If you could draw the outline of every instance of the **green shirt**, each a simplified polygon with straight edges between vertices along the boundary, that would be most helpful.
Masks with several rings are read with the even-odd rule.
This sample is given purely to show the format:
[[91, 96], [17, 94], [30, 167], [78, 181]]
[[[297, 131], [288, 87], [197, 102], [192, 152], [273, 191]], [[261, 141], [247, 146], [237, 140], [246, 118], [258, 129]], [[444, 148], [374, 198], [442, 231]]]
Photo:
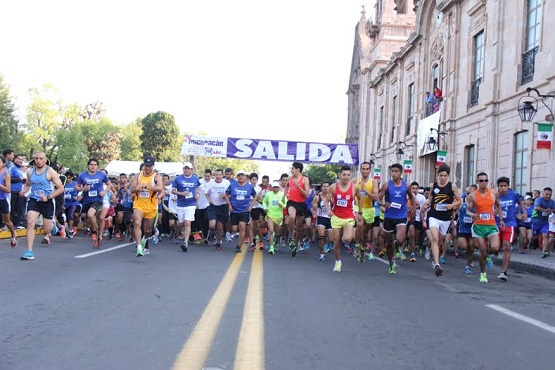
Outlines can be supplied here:
[[283, 210], [285, 207], [287, 200], [282, 190], [276, 193], [272, 191], [267, 193], [266, 193], [263, 199], [263, 208], [267, 211], [267, 215], [274, 219], [283, 218]]

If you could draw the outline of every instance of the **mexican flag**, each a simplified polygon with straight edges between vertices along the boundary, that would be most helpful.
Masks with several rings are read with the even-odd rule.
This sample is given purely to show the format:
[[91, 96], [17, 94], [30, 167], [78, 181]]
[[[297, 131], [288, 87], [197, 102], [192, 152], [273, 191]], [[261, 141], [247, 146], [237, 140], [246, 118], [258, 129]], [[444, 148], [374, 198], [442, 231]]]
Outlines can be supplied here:
[[411, 174], [412, 172], [413, 167], [412, 160], [405, 160], [404, 163], [404, 173], [407, 174]]
[[446, 151], [438, 150], [437, 153], [436, 167], [437, 167], [446, 162]]
[[381, 178], [381, 169], [379, 168], [375, 168], [374, 171], [373, 179], [378, 180], [382, 179]]
[[552, 138], [553, 124], [547, 123], [538, 123], [537, 138], [537, 149], [544, 149], [551, 150], [552, 146]]

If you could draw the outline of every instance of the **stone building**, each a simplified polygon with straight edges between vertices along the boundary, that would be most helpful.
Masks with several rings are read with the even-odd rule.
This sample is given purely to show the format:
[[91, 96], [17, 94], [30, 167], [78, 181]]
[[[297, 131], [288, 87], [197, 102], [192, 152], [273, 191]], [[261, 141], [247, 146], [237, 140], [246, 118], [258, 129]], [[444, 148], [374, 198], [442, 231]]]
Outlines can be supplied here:
[[[520, 193], [555, 185], [554, 151], [536, 149], [537, 122], [553, 121], [548, 112], [553, 106], [553, 98], [537, 95], [555, 95], [555, 78], [554, 59], [555, 35], [549, 31], [546, 15], [555, 9], [555, 2], [544, 0], [376, 0], [374, 19], [368, 20], [364, 8], [356, 28], [348, 95], [349, 103], [346, 141], [359, 144], [360, 161], [373, 161], [376, 167], [382, 169], [382, 181], [388, 179], [387, 166], [412, 159], [412, 173], [405, 175], [406, 179], [424, 184], [433, 181], [438, 152], [451, 167], [452, 180], [464, 187], [475, 182], [476, 174], [484, 170], [494, 182], [500, 175], [509, 177], [513, 188]], [[522, 122], [517, 108], [528, 99], [538, 111], [532, 122]], [[441, 90], [441, 98], [426, 100], [426, 92], [433, 93], [435, 86]], [[537, 90], [526, 93], [528, 87]]]

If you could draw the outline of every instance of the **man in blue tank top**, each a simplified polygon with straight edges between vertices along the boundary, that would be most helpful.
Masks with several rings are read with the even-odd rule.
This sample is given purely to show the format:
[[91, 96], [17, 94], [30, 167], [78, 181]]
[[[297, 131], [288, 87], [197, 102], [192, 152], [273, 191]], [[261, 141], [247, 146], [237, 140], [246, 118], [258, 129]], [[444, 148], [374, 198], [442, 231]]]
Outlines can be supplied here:
[[[43, 228], [46, 236], [44, 238], [43, 243], [47, 244], [51, 243], [50, 237], [52, 229], [52, 220], [55, 212], [53, 199], [64, 192], [64, 186], [60, 180], [57, 172], [47, 165], [47, 159], [45, 153], [39, 152], [34, 155], [34, 159], [30, 162], [30, 166], [35, 166], [27, 170], [27, 179], [19, 196], [24, 196], [30, 189], [30, 195], [27, 207], [27, 249], [21, 258], [23, 260], [32, 260], [35, 258], [33, 250], [33, 245], [35, 237], [35, 227], [36, 221], [39, 215], [43, 215]], [[55, 184], [56, 190], [52, 189]]]
[[[408, 219], [413, 219], [416, 211], [416, 200], [413, 194], [402, 177], [403, 165], [396, 163], [390, 166], [391, 180], [383, 184], [380, 190], [378, 198], [379, 204], [385, 207], [383, 229], [385, 233], [385, 237], [386, 251], [389, 262], [389, 274], [396, 274], [395, 265], [393, 258], [397, 246], [403, 246], [406, 238], [406, 227]], [[411, 203], [411, 209], [410, 216], [407, 205], [407, 198]], [[395, 239], [392, 238], [395, 233]]]

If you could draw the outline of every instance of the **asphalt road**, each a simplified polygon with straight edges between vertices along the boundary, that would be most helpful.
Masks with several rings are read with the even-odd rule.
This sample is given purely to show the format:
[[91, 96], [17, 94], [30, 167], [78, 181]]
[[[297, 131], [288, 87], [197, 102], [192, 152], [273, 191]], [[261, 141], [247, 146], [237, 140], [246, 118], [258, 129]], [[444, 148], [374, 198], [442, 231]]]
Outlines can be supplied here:
[[[293, 258], [283, 249], [272, 256], [262, 252], [234, 254], [234, 244], [225, 244], [223, 251], [217, 252], [210, 246], [191, 246], [188, 254], [183, 252], [166, 240], [153, 247], [151, 255], [136, 259], [132, 244], [94, 255], [89, 240], [84, 237], [62, 240], [56, 236], [51, 247], [36, 243], [35, 261], [20, 261], [25, 238], [16, 249], [11, 249], [7, 239], [0, 242], [0, 369], [258, 369], [544, 369], [553, 367], [552, 342], [555, 338], [555, 288], [551, 281], [532, 275], [510, 273], [508, 283], [497, 281], [498, 267], [489, 270], [489, 284], [478, 283], [478, 273], [464, 275], [464, 260], [449, 259], [442, 277], [435, 277], [428, 261], [420, 258], [417, 263], [400, 262], [396, 275], [388, 275], [386, 264], [378, 261], [361, 264], [345, 253], [342, 273], [332, 273], [333, 259], [330, 253], [326, 262], [319, 262], [316, 247]], [[115, 241], [106, 241], [101, 252], [118, 245]]]

